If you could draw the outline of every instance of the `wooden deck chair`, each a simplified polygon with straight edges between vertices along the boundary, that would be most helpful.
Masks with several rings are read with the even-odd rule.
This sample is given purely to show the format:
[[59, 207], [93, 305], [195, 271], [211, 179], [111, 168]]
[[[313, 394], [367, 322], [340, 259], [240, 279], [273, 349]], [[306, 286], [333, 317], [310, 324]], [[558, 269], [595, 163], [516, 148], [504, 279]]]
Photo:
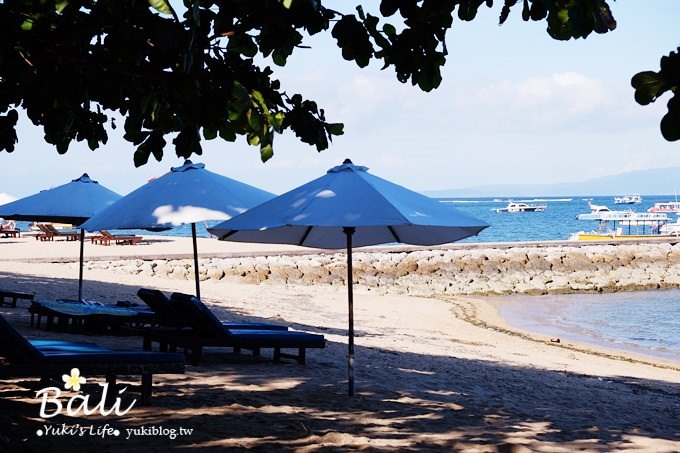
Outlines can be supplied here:
[[51, 224], [47, 223], [45, 224], [38, 224], [38, 226], [45, 234], [48, 239], [45, 240], [52, 240], [56, 237], [64, 237], [68, 241], [75, 241], [79, 240], [80, 236], [80, 232], [76, 230], [61, 231]]
[[[145, 340], [145, 349], [150, 350], [154, 342], [158, 342], [162, 350], [183, 348], [187, 351], [192, 364], [198, 365], [202, 358], [204, 347], [231, 347], [235, 353], [239, 353], [243, 349], [252, 351], [254, 355], [260, 355], [261, 349], [274, 349], [274, 360], [278, 361], [282, 358], [291, 358], [297, 360], [299, 364], [304, 364], [306, 360], [306, 348], [325, 348], [325, 338], [321, 335], [297, 331], [285, 330], [230, 328], [226, 326], [196, 297], [179, 293], [173, 293], [170, 298], [172, 305], [190, 324], [192, 328], [179, 331], [151, 332]], [[297, 350], [297, 354], [283, 350]]]
[[99, 234], [103, 237], [103, 241], [104, 245], [110, 245], [112, 242], [119, 245], [135, 245], [139, 243], [143, 238], [142, 236], [133, 235], [117, 234], [113, 234], [105, 230], [100, 230]]
[[15, 329], [5, 318], [0, 315], [0, 356], [4, 357], [0, 364], [0, 378], [15, 377], [58, 378], [64, 374], [68, 374], [72, 368], [78, 368], [83, 375], [105, 376], [115, 395], [116, 376], [121, 375], [141, 375], [141, 405], [151, 404], [153, 374], [182, 374], [185, 370], [185, 357], [181, 354], [140, 351], [118, 351], [107, 349], [92, 343], [77, 343], [55, 340], [28, 340]]
[[[168, 327], [191, 327], [190, 321], [185, 318], [179, 310], [175, 307], [175, 303], [171, 300], [162, 292], [158, 290], [145, 288], [140, 288], [137, 292], [138, 297], [155, 312], [159, 324]], [[245, 329], [276, 330], [288, 330], [287, 326], [262, 322], [250, 322], [246, 321], [242, 322], [220, 320], [221, 324], [228, 329]], [[187, 298], [192, 296], [179, 293], [175, 293], [175, 297], [183, 297]]]

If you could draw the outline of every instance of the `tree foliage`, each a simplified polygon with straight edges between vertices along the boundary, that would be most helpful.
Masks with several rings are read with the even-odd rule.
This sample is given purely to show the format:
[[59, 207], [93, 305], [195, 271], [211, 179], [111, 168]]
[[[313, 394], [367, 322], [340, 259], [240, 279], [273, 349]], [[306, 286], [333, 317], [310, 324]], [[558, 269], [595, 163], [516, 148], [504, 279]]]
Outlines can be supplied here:
[[[323, 7], [321, 0], [184, 0], [180, 13], [166, 0], [0, 0], [0, 150], [12, 152], [18, 139], [16, 127], [20, 113], [24, 113], [33, 124], [42, 128], [45, 140], [64, 154], [74, 140], [85, 141], [92, 150], [107, 142], [109, 130], [117, 128], [113, 117], [124, 117], [124, 138], [135, 146], [134, 163], [142, 166], [152, 155], [159, 161], [170, 139], [179, 158], [201, 153], [201, 141], [216, 139], [234, 141], [240, 136], [259, 148], [264, 162], [273, 155], [274, 135], [288, 131], [320, 151], [327, 148], [332, 137], [343, 134], [343, 124], [327, 122], [324, 110], [301, 94], [287, 92], [273, 76], [271, 65], [284, 66], [295, 50], [304, 46], [305, 36], [331, 31], [344, 58], [362, 67], [379, 60], [385, 69], [392, 68], [398, 80], [429, 91], [439, 87], [447, 53], [445, 38], [456, 17], [464, 21], [473, 21], [481, 7], [493, 7], [492, 0], [381, 0], [378, 13], [368, 14], [361, 6], [342, 12]], [[615, 29], [616, 23], [605, 0], [504, 0], [500, 13], [500, 24], [516, 9], [525, 21], [546, 21], [548, 34], [555, 39], [586, 38], [591, 32], [602, 33]], [[636, 100], [648, 103], [669, 89], [676, 93], [678, 74], [677, 53], [662, 59], [662, 72], [635, 76]], [[677, 139], [678, 102], [676, 94], [669, 106], [670, 139]]]
[[644, 71], [637, 74], [633, 77], [631, 82], [635, 90], [635, 100], [642, 105], [646, 105], [654, 101], [662, 95], [667, 92], [673, 93], [667, 105], [668, 111], [661, 121], [660, 125], [662, 134], [665, 139], [669, 141], [675, 141], [680, 139], [680, 47], [674, 52], [670, 52], [670, 54], [661, 58], [659, 72], [649, 71]]

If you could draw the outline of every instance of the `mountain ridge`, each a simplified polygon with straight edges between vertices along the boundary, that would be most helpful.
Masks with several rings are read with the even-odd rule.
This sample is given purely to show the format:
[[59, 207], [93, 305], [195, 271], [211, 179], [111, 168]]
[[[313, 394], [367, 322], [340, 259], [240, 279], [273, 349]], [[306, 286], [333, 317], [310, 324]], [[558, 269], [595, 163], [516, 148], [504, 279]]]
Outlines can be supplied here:
[[674, 195], [680, 187], [680, 167], [671, 167], [632, 171], [588, 180], [582, 182], [549, 184], [520, 184], [482, 185], [456, 189], [430, 190], [422, 192], [427, 195], [435, 198], [455, 197], [517, 197], [546, 196], [618, 196], [635, 194], [648, 195]]

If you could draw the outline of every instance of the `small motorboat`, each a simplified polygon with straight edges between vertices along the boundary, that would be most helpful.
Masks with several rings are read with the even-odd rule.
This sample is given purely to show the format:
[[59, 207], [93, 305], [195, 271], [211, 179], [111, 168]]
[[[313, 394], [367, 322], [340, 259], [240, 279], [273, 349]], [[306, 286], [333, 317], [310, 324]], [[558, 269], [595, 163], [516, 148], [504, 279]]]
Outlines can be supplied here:
[[539, 212], [544, 211], [547, 207], [547, 205], [529, 204], [521, 202], [516, 202], [510, 201], [506, 207], [502, 208], [497, 208], [493, 210], [496, 212]]
[[635, 194], [633, 195], [628, 195], [620, 197], [614, 197], [614, 203], [617, 204], [630, 204], [641, 203], [642, 199], [640, 195], [639, 194]]

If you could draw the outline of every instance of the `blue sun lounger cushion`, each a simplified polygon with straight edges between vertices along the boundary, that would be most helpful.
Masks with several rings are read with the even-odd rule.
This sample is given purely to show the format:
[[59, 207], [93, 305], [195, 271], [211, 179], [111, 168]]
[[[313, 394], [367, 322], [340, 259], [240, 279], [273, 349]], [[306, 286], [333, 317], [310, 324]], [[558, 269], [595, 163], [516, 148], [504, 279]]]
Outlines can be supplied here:
[[[296, 359], [300, 363], [305, 363], [306, 348], [325, 348], [325, 338], [321, 335], [288, 330], [254, 329], [240, 329], [226, 328], [213, 312], [196, 297], [174, 292], [170, 299], [174, 307], [191, 326], [191, 330], [176, 334], [156, 335], [150, 342], [158, 342], [162, 348], [169, 347], [174, 348], [178, 347], [185, 348], [189, 353], [192, 364], [198, 364], [202, 357], [203, 348], [208, 346], [217, 347], [232, 347], [237, 354], [242, 349], [252, 350], [255, 355], [259, 355], [261, 348], [273, 348], [275, 361], [283, 357]], [[284, 353], [281, 349], [296, 349], [298, 354]]]
[[[187, 319], [176, 309], [172, 301], [166, 297], [164, 293], [158, 290], [145, 288], [140, 288], [137, 292], [138, 297], [154, 311], [162, 327], [190, 327], [191, 325]], [[288, 330], [287, 326], [262, 322], [253, 322], [229, 321], [222, 320], [218, 321], [226, 328], [231, 329], [253, 329], [276, 330]], [[179, 297], [192, 297], [192, 296], [175, 293]]]

